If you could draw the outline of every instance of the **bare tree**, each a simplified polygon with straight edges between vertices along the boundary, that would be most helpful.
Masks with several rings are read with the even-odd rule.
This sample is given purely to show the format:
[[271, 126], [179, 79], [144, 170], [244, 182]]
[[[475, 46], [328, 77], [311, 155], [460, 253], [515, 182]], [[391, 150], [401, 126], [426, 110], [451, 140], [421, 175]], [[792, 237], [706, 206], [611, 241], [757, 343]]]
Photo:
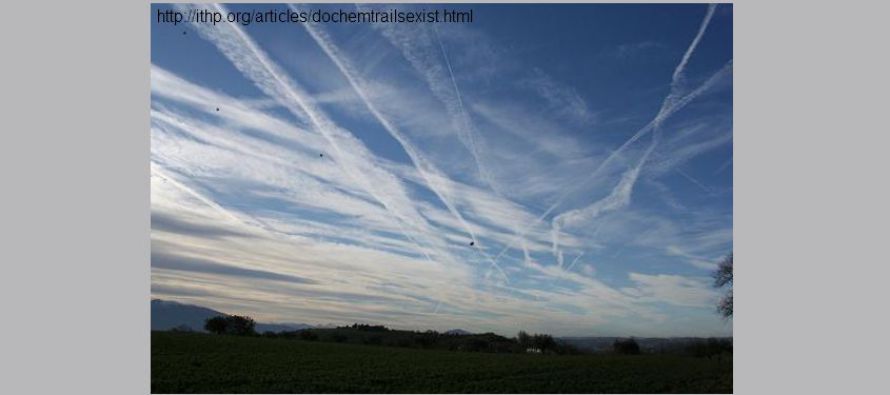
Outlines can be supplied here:
[[718, 302], [717, 311], [727, 318], [731, 318], [733, 314], [733, 254], [731, 251], [728, 256], [723, 259], [718, 265], [717, 270], [713, 273], [714, 281], [715, 288], [729, 287], [724, 297]]

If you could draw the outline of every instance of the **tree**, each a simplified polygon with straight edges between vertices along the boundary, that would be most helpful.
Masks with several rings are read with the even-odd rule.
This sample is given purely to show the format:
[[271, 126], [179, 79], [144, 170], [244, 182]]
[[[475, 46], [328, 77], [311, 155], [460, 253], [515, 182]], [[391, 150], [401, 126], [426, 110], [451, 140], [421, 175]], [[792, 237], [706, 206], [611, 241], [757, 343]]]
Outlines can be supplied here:
[[713, 275], [714, 279], [714, 286], [717, 288], [728, 287], [727, 293], [724, 296], [718, 303], [717, 309], [720, 314], [727, 318], [731, 318], [733, 315], [733, 254], [731, 251], [728, 256], [721, 261]]
[[524, 349], [529, 347], [532, 346], [532, 339], [530, 335], [524, 331], [520, 331], [517, 336], [517, 341], [522, 347]]
[[209, 332], [217, 334], [223, 334], [227, 332], [228, 322], [224, 316], [216, 316], [206, 320], [204, 328]]
[[207, 319], [205, 322], [205, 329], [211, 333], [220, 334], [249, 335], [255, 334], [255, 323], [252, 318], [245, 316], [218, 316]]
[[255, 334], [255, 322], [252, 318], [245, 316], [240, 316], [235, 315], [226, 317], [228, 324], [227, 333], [238, 335], [250, 335]]
[[547, 334], [535, 334], [533, 337], [533, 341], [534, 347], [542, 351], [543, 352], [551, 350], [556, 347], [556, 343], [552, 336]]
[[633, 355], [640, 354], [640, 349], [638, 344], [635, 339], [632, 338], [625, 340], [616, 339], [613, 344], [613, 351], [618, 354], [622, 354]]

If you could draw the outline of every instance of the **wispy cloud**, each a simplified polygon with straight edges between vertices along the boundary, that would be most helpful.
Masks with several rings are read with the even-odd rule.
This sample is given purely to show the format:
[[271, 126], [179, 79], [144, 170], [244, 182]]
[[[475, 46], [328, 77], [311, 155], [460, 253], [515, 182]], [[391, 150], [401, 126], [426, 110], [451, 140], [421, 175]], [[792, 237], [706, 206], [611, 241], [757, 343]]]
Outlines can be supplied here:
[[590, 126], [590, 123], [596, 121], [596, 115], [590, 109], [585, 99], [573, 88], [563, 84], [545, 73], [540, 69], [535, 69], [531, 72], [529, 77], [519, 82], [520, 85], [538, 94], [548, 103], [547, 111], [558, 117], [565, 118], [584, 126]]
[[638, 288], [628, 288], [625, 292], [644, 299], [649, 299], [671, 304], [690, 307], [708, 307], [713, 305], [718, 296], [717, 292], [710, 287], [710, 282], [708, 278], [690, 278], [674, 275], [648, 275], [637, 273], [629, 273], [630, 279], [636, 284]]

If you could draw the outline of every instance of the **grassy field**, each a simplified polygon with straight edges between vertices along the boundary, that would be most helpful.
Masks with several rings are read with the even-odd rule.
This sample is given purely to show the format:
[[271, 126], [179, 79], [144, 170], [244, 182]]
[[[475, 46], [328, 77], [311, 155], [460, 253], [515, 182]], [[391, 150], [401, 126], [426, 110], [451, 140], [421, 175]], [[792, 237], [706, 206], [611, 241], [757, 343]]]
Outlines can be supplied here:
[[608, 355], [531, 355], [472, 353], [261, 338], [182, 333], [153, 332], [151, 347], [151, 387], [153, 393], [628, 393], [732, 393], [732, 361], [665, 355], [618, 356]]

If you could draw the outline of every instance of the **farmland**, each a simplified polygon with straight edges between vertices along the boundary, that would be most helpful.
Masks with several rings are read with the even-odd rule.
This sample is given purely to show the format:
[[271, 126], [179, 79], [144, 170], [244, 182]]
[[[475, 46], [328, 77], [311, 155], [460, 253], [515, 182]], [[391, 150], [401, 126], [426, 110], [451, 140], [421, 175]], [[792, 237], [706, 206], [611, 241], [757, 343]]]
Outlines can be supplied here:
[[480, 353], [432, 350], [256, 337], [221, 336], [191, 333], [152, 332], [151, 355], [151, 388], [153, 393], [629, 393], [732, 393], [732, 359], [712, 359], [673, 355], [541, 355]]

